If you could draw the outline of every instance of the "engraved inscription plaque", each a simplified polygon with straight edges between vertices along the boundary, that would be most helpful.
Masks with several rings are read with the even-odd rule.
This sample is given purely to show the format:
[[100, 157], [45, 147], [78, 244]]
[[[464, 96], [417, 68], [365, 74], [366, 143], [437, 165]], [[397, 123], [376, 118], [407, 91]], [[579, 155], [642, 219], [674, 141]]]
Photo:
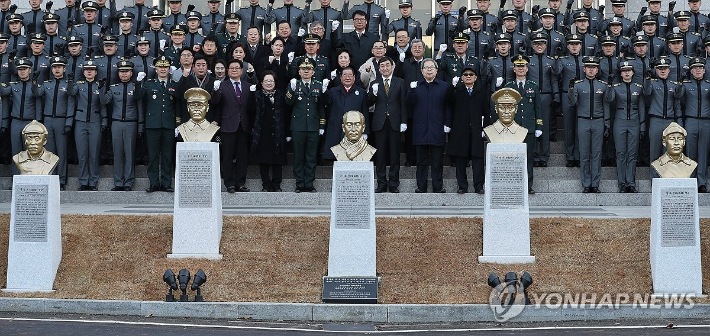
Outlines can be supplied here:
[[689, 188], [663, 188], [661, 199], [661, 247], [671, 247], [696, 246], [695, 227], [696, 220], [694, 216], [694, 190]]
[[526, 169], [525, 162], [525, 153], [509, 152], [492, 153], [492, 159], [489, 165], [490, 172], [491, 194], [491, 209], [520, 209], [524, 207], [524, 196], [526, 192], [524, 184], [524, 173]]
[[322, 298], [324, 302], [329, 303], [377, 303], [378, 297], [378, 277], [324, 277]]
[[334, 176], [335, 180], [335, 213], [334, 224], [337, 229], [370, 229], [370, 210], [369, 189], [372, 185], [372, 181], [369, 180], [367, 171], [357, 171], [350, 170], [346, 171], [336, 171]]
[[177, 186], [179, 189], [179, 206], [183, 208], [212, 208], [212, 152], [208, 151], [192, 150], [181, 150], [178, 158], [181, 169], [179, 171], [179, 182]]
[[49, 185], [39, 185], [17, 184], [15, 192], [14, 227], [14, 242], [47, 242], [47, 225], [48, 217], [47, 208]]

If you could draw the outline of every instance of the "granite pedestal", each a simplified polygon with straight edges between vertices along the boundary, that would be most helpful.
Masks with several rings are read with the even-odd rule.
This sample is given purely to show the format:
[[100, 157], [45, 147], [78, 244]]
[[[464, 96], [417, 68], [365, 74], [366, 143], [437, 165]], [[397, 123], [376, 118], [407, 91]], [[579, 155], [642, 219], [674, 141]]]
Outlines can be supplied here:
[[6, 292], [51, 292], [56, 275], [62, 256], [59, 179], [58, 175], [14, 175], [13, 182], [10, 231], [9, 235], [7, 281]]
[[482, 263], [498, 263], [502, 264], [519, 263], [535, 263], [535, 257], [530, 255], [530, 239], [527, 170], [526, 143], [488, 143], [486, 157], [485, 192], [483, 230], [483, 255], [479, 256], [478, 261]]
[[196, 258], [221, 259], [222, 255], [219, 252], [223, 224], [222, 213], [221, 187], [219, 158], [219, 144], [210, 142], [181, 142], [177, 144], [174, 205], [172, 254], [168, 254], [168, 258]]
[[650, 242], [650, 259], [653, 291], [655, 295], [668, 294], [691, 294], [702, 295], [702, 279], [697, 182], [695, 178], [653, 178], [652, 195]]

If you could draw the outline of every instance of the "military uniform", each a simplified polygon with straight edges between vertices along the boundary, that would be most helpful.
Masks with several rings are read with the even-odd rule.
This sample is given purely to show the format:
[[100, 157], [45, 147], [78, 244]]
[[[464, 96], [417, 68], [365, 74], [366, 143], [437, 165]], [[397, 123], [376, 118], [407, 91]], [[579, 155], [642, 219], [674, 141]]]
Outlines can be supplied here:
[[[644, 94], [647, 99], [649, 107], [648, 112], [649, 120], [649, 126], [648, 137], [650, 144], [650, 160], [652, 161], [663, 155], [662, 134], [664, 129], [672, 122], [677, 122], [682, 125], [682, 113], [680, 105], [680, 99], [674, 99], [676, 87], [678, 83], [669, 79], [647, 79], [644, 84]], [[668, 67], [670, 59], [662, 58], [656, 67]], [[652, 168], [650, 173], [655, 174]]]
[[533, 36], [538, 33], [543, 33], [547, 35], [548, 39], [546, 44], [545, 55], [553, 57], [556, 55], [558, 47], [563, 49], [566, 48], [566, 43], [564, 35], [557, 31], [552, 29], [548, 30], [541, 28], [530, 35]]
[[121, 14], [126, 13], [131, 13], [133, 16], [133, 25], [131, 30], [132, 34], [138, 36], [144, 31], [149, 30], [149, 20], [147, 14], [149, 12], [153, 9], [145, 5], [134, 4], [132, 5], [126, 6], [121, 10]]
[[[614, 84], [606, 93], [605, 99], [609, 104], [614, 116], [613, 127], [612, 131], [616, 148], [617, 181], [620, 192], [636, 192], [635, 176], [640, 137], [640, 133], [645, 133], [646, 113], [642, 84], [631, 81]], [[627, 61], [620, 65], [621, 70], [633, 70], [633, 65]]]
[[38, 33], [45, 33], [45, 28], [42, 19], [45, 13], [41, 8], [38, 8], [24, 13], [20, 13], [23, 17], [23, 25], [25, 28], [27, 30]]
[[[135, 83], [130, 80], [111, 85], [103, 94], [101, 102], [110, 106], [112, 111], [111, 133], [113, 146], [114, 176], [114, 191], [131, 190], [135, 180], [134, 163], [134, 151], [136, 147], [137, 136], [142, 136], [145, 130], [145, 116], [140, 98], [135, 92]], [[117, 62], [118, 71], [133, 71], [133, 63], [125, 61]]]
[[207, 36], [213, 33], [215, 34], [220, 33], [224, 31], [225, 17], [221, 13], [217, 12], [210, 12], [202, 16], [200, 25], [202, 30], [202, 34]]
[[[322, 23], [325, 29], [323, 38], [331, 41], [334, 43], [343, 33], [343, 19], [341, 11], [339, 11], [331, 7], [323, 7], [311, 11], [308, 5], [304, 10], [304, 16], [306, 19], [306, 23], [311, 23], [317, 21]], [[333, 33], [332, 26], [333, 21], [339, 21], [340, 23], [338, 28]], [[241, 27], [245, 27], [243, 22]]]
[[[685, 151], [689, 157], [697, 162], [699, 168], [696, 172], [698, 186], [700, 192], [707, 192], [707, 183], [708, 149], [710, 146], [710, 81], [706, 80], [695, 80], [691, 74], [691, 79], [679, 84], [676, 90], [676, 98], [684, 102], [683, 121], [683, 125], [687, 132]], [[691, 67], [705, 67], [705, 60], [700, 58], [693, 58], [691, 61]]]
[[[173, 170], [172, 168], [175, 143], [174, 133], [180, 113], [180, 97], [177, 97], [177, 91], [178, 83], [174, 81], [168, 76], [164, 87], [159, 79], [147, 79], [137, 84], [136, 92], [137, 98], [143, 101], [145, 113], [145, 123], [149, 154], [148, 175], [151, 187], [149, 191], [161, 190], [172, 191], [171, 187]], [[154, 66], [170, 66], [169, 60], [163, 56], [155, 60]]]
[[[38, 96], [44, 107], [41, 121], [48, 130], [46, 149], [51, 152], [57, 154], [59, 158], [57, 169], [60, 185], [64, 186], [67, 181], [67, 137], [71, 130], [72, 125], [67, 118], [69, 107], [69, 94], [68, 89], [70, 84], [74, 84], [69, 82], [66, 77], [58, 78], [54, 78], [39, 85], [36, 96]], [[51, 66], [59, 65], [66, 66], [66, 59], [62, 57], [53, 57], [51, 60]]]
[[[169, 32], [176, 26], [181, 25], [183, 26], [187, 24], [187, 15], [180, 13], [169, 13], [163, 18], [162, 31]], [[149, 12], [148, 16], [150, 20], [151, 14], [156, 10]]]
[[[476, 31], [469, 29], [468, 36], [469, 45], [466, 53], [471, 55], [477, 59], [482, 61], [485, 55], [492, 54], [495, 50], [495, 42], [492, 35], [482, 28]], [[479, 10], [469, 10], [468, 13], [469, 20], [476, 19], [481, 19], [483, 16], [483, 12]], [[475, 70], [479, 72], [479, 69]]]
[[[293, 171], [296, 182], [297, 191], [310, 191], [313, 187], [319, 140], [319, 131], [325, 129], [325, 112], [320, 100], [322, 93], [322, 83], [316, 80], [311, 80], [309, 90], [301, 79], [297, 81], [295, 90], [289, 85], [286, 95], [286, 104], [293, 106], [290, 121], [290, 134], [293, 139], [294, 153], [294, 162]], [[304, 64], [311, 62], [304, 62], [299, 66], [306, 67]]]
[[70, 28], [74, 27], [74, 25], [82, 23], [83, 19], [81, 11], [78, 4], [76, 4], [71, 7], [65, 7], [54, 11], [54, 14], [59, 17], [58, 24], [58, 32], [59, 36], [68, 37], [70, 34]]
[[[478, 60], [472, 55], [464, 55], [462, 58], [454, 53], [446, 53], [442, 58], [438, 60], [439, 67], [437, 76], [444, 81], [451, 84], [454, 77], [460, 77], [465, 67], [472, 67], [478, 73], [480, 73], [480, 66]], [[486, 77], [482, 73], [480, 80], [485, 81]]]
[[597, 34], [599, 24], [603, 19], [603, 14], [594, 8], [581, 8], [573, 11], [572, 12], [568, 6], [565, 16], [565, 25], [572, 26], [577, 19], [580, 15], [587, 16], [589, 21], [589, 25], [588, 32], [591, 34]]
[[[602, 143], [604, 135], [608, 135], [610, 124], [610, 116], [608, 105], [604, 100], [608, 87], [607, 83], [594, 79], [586, 78], [575, 82], [568, 94], [570, 105], [576, 106], [577, 128], [579, 141], [580, 171], [582, 185], [585, 193], [592, 192], [596, 193], [600, 192], [598, 188], [601, 178], [601, 165]], [[584, 57], [584, 66], [598, 66], [599, 62], [598, 57]]]
[[241, 34], [246, 36], [247, 31], [251, 26], [257, 27], [260, 35], [260, 40], [263, 40], [265, 35], [265, 27], [267, 18], [267, 14], [266, 10], [262, 7], [258, 5], [254, 6], [249, 4], [248, 6], [241, 8], [234, 13], [238, 14], [242, 18], [242, 22], [240, 26]]
[[[132, 30], [124, 32], [119, 29], [117, 32], [117, 40], [118, 48], [116, 54], [121, 57], [130, 57], [130, 55], [133, 55], [138, 37]], [[127, 21], [134, 22], [134, 14], [130, 12], [122, 12], [118, 18], [119, 23]], [[145, 21], [147, 22], [147, 16]]]
[[[32, 73], [33, 79], [40, 83], [48, 79], [50, 75], [50, 63], [49, 58], [42, 53], [36, 54], [32, 53], [30, 49], [28, 58], [32, 63]], [[39, 33], [35, 33], [30, 37], [31, 43], [44, 43], [46, 39], [46, 35]]]
[[446, 14], [438, 14], [433, 18], [431, 19], [425, 32], [427, 36], [434, 35], [434, 42], [432, 47], [433, 51], [433, 55], [437, 53], [441, 44], [445, 44], [451, 48], [453, 38], [456, 32], [462, 30], [457, 19], [450, 13]]
[[[388, 28], [388, 33], [395, 33], [401, 29], [405, 29], [408, 31], [410, 39], [422, 39], [422, 28], [420, 22], [414, 18], [410, 16], [411, 17], [402, 17], [396, 20], [390, 22]], [[409, 3], [410, 8], [412, 3]], [[400, 3], [400, 8], [402, 5]]]
[[156, 77], [156, 73], [155, 69], [153, 65], [155, 58], [150, 56], [145, 56], [137, 55], [129, 60], [134, 64], [134, 81], [137, 77], [138, 73], [143, 72], [146, 74], [146, 79], [153, 79]]
[[347, 9], [349, 2], [344, 3], [343, 13], [347, 13], [343, 19], [351, 19], [355, 11], [360, 10], [366, 13], [368, 25], [365, 30], [381, 38], [379, 40], [387, 40], [388, 34], [389, 19], [386, 15], [384, 8], [373, 1], [369, 3], [365, 2], [358, 5], [354, 5], [351, 9]]
[[[149, 41], [151, 46], [150, 50], [149, 55], [156, 58], [163, 55], [162, 49], [160, 45], [160, 41], [164, 39], [166, 48], [170, 40], [170, 36], [165, 33], [165, 30], [169, 32], [173, 30], [153, 29], [151, 28], [145, 32], [140, 36]], [[163, 18], [163, 11], [156, 9], [154, 9], [147, 14], [149, 19], [155, 17], [159, 18]]]
[[[582, 69], [583, 64], [582, 59], [582, 54], [570, 55], [558, 58], [557, 61], [556, 75], [558, 76], [561, 90], [561, 102], [563, 115], [564, 131], [564, 143], [566, 158], [568, 168], [579, 164], [579, 142], [577, 136], [577, 122], [575, 108], [566, 97], [568, 97], [568, 93], [569, 83], [574, 79], [579, 79], [583, 77], [584, 73]], [[566, 42], [581, 42], [581, 37], [576, 34], [571, 34], [566, 37]]]
[[[33, 94], [32, 89], [33, 85], [29, 78], [25, 81], [13, 82], [7, 83], [0, 83], [0, 95], [7, 98], [3, 99], [2, 109], [3, 115], [1, 128], [10, 131], [12, 152], [12, 156], [25, 149], [22, 134], [22, 129], [33, 120], [42, 120], [42, 112]], [[15, 62], [15, 67], [19, 69], [32, 67], [32, 63], [25, 59], [20, 59]]]
[[612, 17], [605, 20], [601, 21], [597, 27], [597, 31], [601, 36], [606, 32], [611, 24], [619, 23], [622, 27], [621, 36], [631, 36], [636, 29], [635, 24], [633, 21], [623, 16], [616, 16], [616, 15]]
[[[46, 34], [46, 41], [45, 46], [42, 54], [48, 57], [57, 56], [55, 53], [58, 47], [64, 51], [66, 44], [65, 38], [60, 35], [59, 36], [58, 31], [51, 35]], [[59, 18], [56, 14], [48, 13], [44, 15], [42, 20], [45, 24], [52, 23], [58, 23]], [[58, 55], [63, 56], [65, 55]]]
[[[641, 27], [644, 21], [651, 17], [654, 19], [657, 25], [656, 31], [654, 35], [657, 37], [664, 36], [668, 33], [668, 18], [665, 16], [660, 14], [660, 12], [655, 14], [651, 13], [647, 15], [643, 15], [639, 11], [639, 15], [636, 21], [637, 31], [641, 31], [642, 29]], [[657, 1], [661, 0], [654, 0]]]
[[517, 32], [523, 35], [527, 35], [531, 31], [531, 27], [534, 26], [533, 18], [530, 14], [523, 10], [512, 9], [508, 10], [504, 10], [501, 8], [498, 16], [499, 22], [503, 22], [506, 17], [513, 15], [515, 16], [516, 24], [515, 32]]
[[[67, 123], [74, 123], [74, 132], [79, 164], [79, 176], [80, 190], [96, 190], [96, 185], [99, 179], [99, 153], [101, 145], [101, 132], [107, 128], [108, 118], [106, 107], [100, 101], [99, 84], [95, 81], [77, 81], [69, 90], [69, 106], [74, 106], [75, 110], [69, 109]], [[96, 69], [96, 64], [92, 61], [86, 61], [83, 66], [83, 70]]]
[[[70, 33], [72, 37], [73, 36], [81, 37], [85, 43], [85, 47], [88, 48], [94, 47], [99, 48], [101, 45], [101, 25], [98, 24], [98, 12], [97, 13], [97, 17], [95, 21], [91, 23], [86, 23], [76, 24], [72, 29]], [[90, 1], [82, 3], [82, 11], [91, 10], [98, 11], [98, 5], [94, 1]]]
[[[541, 54], [535, 54], [530, 57], [528, 68], [527, 78], [537, 84], [539, 91], [541, 106], [545, 107], [541, 110], [542, 128], [542, 135], [538, 137], [536, 143], [540, 147], [535, 152], [534, 164], [545, 167], [549, 159], [550, 151], [549, 139], [551, 135], [551, 126], [556, 115], [551, 107], [556, 104], [558, 107], [560, 103], [559, 82], [555, 74], [556, 64], [556, 60], [552, 57]], [[537, 40], [547, 41], [547, 34], [536, 33], [533, 38], [533, 43]]]

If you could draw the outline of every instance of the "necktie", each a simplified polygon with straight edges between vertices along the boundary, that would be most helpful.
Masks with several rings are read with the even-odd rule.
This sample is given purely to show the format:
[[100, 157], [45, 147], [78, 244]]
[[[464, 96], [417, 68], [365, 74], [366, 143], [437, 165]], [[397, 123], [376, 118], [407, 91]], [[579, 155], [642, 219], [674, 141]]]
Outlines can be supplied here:
[[242, 94], [241, 90], [239, 86], [239, 82], [234, 82], [235, 90], [235, 92], [237, 96], [237, 100], [240, 104], [241, 102], [241, 94]]
[[388, 96], [389, 93], [390, 86], [389, 83], [389, 79], [385, 79], [384, 88], [385, 86], [385, 91]]
[[518, 88], [521, 92], [523, 89], [523, 82], [518, 82]]
[[166, 82], [165, 81], [161, 81], [161, 84], [164, 90], [166, 87]]
[[468, 93], [470, 97], [472, 93], [472, 89], [470, 88], [468, 88]]
[[309, 83], [305, 83], [306, 90], [307, 92], [310, 91], [310, 85]]

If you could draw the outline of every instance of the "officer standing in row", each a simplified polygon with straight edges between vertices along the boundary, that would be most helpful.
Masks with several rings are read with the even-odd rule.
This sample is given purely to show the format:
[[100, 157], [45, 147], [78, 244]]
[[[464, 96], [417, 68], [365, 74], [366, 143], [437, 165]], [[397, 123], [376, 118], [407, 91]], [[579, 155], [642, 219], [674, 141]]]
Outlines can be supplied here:
[[[495, 46], [491, 34], [483, 29], [483, 19], [484, 13], [480, 10], [476, 9], [468, 10], [469, 42], [467, 53], [479, 60], [483, 60], [485, 55], [493, 54]], [[480, 68], [475, 70], [480, 74]]]
[[600, 193], [599, 186], [601, 178], [601, 166], [602, 140], [609, 135], [610, 117], [608, 105], [605, 101], [605, 94], [609, 89], [606, 83], [595, 78], [598, 72], [599, 60], [596, 56], [587, 56], [583, 57], [585, 79], [570, 83], [569, 100], [570, 105], [576, 106], [577, 128], [579, 141], [580, 169], [581, 180], [583, 187], [583, 193]]
[[241, 34], [246, 36], [247, 30], [251, 27], [256, 27], [258, 30], [260, 38], [260, 41], [263, 41], [265, 34], [265, 29], [267, 17], [267, 13], [265, 9], [259, 5], [259, 0], [248, 0], [250, 6], [243, 7], [234, 12], [239, 15], [242, 19], [243, 23], [241, 27]]
[[133, 55], [138, 38], [139, 37], [132, 32], [133, 30], [134, 14], [129, 12], [124, 12], [120, 14], [118, 19], [120, 31], [117, 36], [118, 42], [118, 48], [116, 54], [121, 57], [129, 58]]
[[68, 51], [67, 60], [67, 66], [66, 68], [67, 76], [77, 80], [83, 78], [83, 62], [85, 56], [83, 52], [83, 40], [81, 37], [73, 36], [68, 37], [67, 46]]
[[[456, 32], [460, 30], [458, 26], [459, 24], [458, 20], [453, 17], [451, 10], [453, 1], [449, 0], [436, 0], [439, 4], [440, 13], [438, 13], [431, 19], [425, 32], [427, 36], [434, 35], [433, 55], [437, 53], [442, 49], [446, 50], [447, 47], [450, 46]], [[459, 15], [465, 15], [465, 8], [463, 13], [459, 13]]]
[[558, 58], [556, 73], [560, 81], [562, 106], [564, 129], [564, 145], [567, 163], [565, 167], [572, 167], [579, 166], [579, 143], [577, 135], [577, 123], [575, 109], [571, 104], [565, 103], [565, 99], [568, 95], [569, 84], [577, 80], [581, 79], [584, 74], [583, 69], [583, 56], [581, 53], [581, 36], [577, 34], [571, 34], [566, 37], [568, 55], [563, 57]]
[[620, 193], [637, 193], [635, 178], [639, 142], [645, 132], [646, 110], [642, 84], [633, 82], [634, 72], [634, 66], [630, 61], [625, 61], [619, 65], [620, 75], [620, 81], [612, 85], [605, 95], [605, 99], [614, 115], [612, 130], [615, 144], [618, 188]]
[[547, 36], [545, 55], [550, 56], [554, 56], [557, 52], [558, 49], [565, 49], [565, 37], [560, 32], [556, 30], [554, 25], [555, 21], [555, 16], [557, 15], [553, 9], [549, 8], [545, 8], [540, 10], [539, 14], [541, 26], [542, 27], [533, 33], [545, 33]]
[[66, 43], [64, 37], [59, 35], [58, 31], [58, 27], [59, 15], [48, 13], [43, 16], [43, 20], [45, 25], [46, 41], [43, 53], [46, 57], [57, 56], [57, 52], [59, 56], [63, 56], [63, 50], [65, 49]]
[[529, 59], [527, 78], [538, 85], [542, 110], [542, 135], [538, 137], [535, 142], [535, 156], [533, 165], [537, 167], [547, 167], [550, 154], [550, 126], [555, 118], [553, 118], [554, 112], [553, 105], [559, 106], [560, 102], [559, 85], [558, 79], [555, 74], [556, 68], [556, 60], [549, 56], [545, 55], [546, 48], [549, 37], [543, 32], [538, 32], [533, 34], [531, 38], [533, 54]]
[[68, 90], [70, 83], [64, 74], [66, 69], [66, 58], [59, 56], [50, 58], [51, 66], [52, 79], [38, 85], [36, 91], [36, 95], [44, 106], [42, 122], [48, 130], [46, 149], [51, 152], [57, 154], [59, 158], [57, 169], [57, 173], [59, 176], [60, 190], [64, 190], [67, 182], [67, 136], [71, 133], [72, 125], [67, 117], [69, 108], [69, 94]]
[[148, 30], [149, 28], [147, 13], [152, 9], [145, 5], [145, 0], [134, 0], [134, 4], [124, 7], [119, 15], [119, 19], [124, 16], [124, 13], [131, 13], [134, 23], [132, 26], [132, 34], [138, 36], [144, 31]]
[[71, 35], [74, 36], [81, 37], [85, 42], [87, 48], [97, 48], [100, 46], [101, 36], [101, 30], [102, 28], [96, 21], [97, 12], [99, 7], [97, 3], [93, 1], [88, 1], [81, 4], [83, 12], [83, 19], [84, 23], [75, 25], [71, 31]]
[[[644, 84], [644, 93], [649, 103], [648, 115], [649, 126], [648, 137], [650, 145], [650, 152], [649, 156], [651, 159], [660, 157], [663, 153], [662, 137], [664, 129], [672, 122], [676, 122], [682, 125], [682, 113], [680, 103], [680, 99], [675, 99], [675, 91], [678, 83], [670, 80], [669, 77], [671, 60], [666, 57], [662, 57], [653, 64], [657, 78], [647, 79]], [[654, 169], [651, 167], [651, 177], [658, 177]]]
[[421, 39], [422, 33], [421, 23], [416, 19], [411, 17], [412, 7], [412, 0], [399, 0], [399, 7], [402, 17], [389, 23], [388, 33], [396, 32], [402, 29], [406, 29], [411, 39]]
[[364, 3], [354, 6], [348, 10], [346, 10], [349, 4], [349, 0], [344, 0], [344, 9], [343, 13], [347, 13], [344, 17], [344, 19], [349, 19], [353, 18], [353, 14], [358, 11], [363, 11], [366, 15], [368, 25], [366, 29], [368, 32], [373, 34], [381, 40], [386, 41], [389, 34], [388, 29], [389, 23], [390, 11], [375, 3], [374, 0], [365, 0]]
[[142, 37], [145, 37], [150, 43], [151, 48], [150, 51], [150, 56], [154, 57], [158, 57], [162, 55], [163, 49], [165, 49], [167, 42], [171, 38], [163, 31], [162, 27], [164, 13], [158, 9], [154, 9], [148, 13], [149, 23], [151, 29], [143, 33]]
[[631, 20], [625, 17], [624, 14], [626, 10], [626, 0], [611, 0], [612, 9], [614, 16], [599, 23], [597, 27], [597, 35], [604, 35], [607, 31], [612, 22], [617, 23], [621, 26], [621, 34], [624, 36], [631, 36], [635, 31], [635, 23]]
[[41, 83], [48, 79], [49, 77], [50, 62], [48, 57], [44, 56], [43, 52], [46, 39], [45, 35], [41, 33], [35, 33], [30, 36], [30, 51], [29, 60], [33, 63], [32, 70], [32, 75], [33, 79]]
[[132, 81], [133, 63], [126, 61], [121, 61], [116, 64], [119, 72], [120, 83], [111, 85], [103, 92], [101, 102], [110, 105], [112, 123], [111, 124], [111, 132], [113, 148], [114, 174], [113, 179], [115, 184], [111, 191], [131, 191], [135, 180], [134, 152], [138, 138], [142, 138], [145, 128], [145, 116], [142, 103], [139, 96], [135, 94], [135, 85]]
[[212, 34], [216, 34], [224, 31], [225, 17], [219, 12], [221, 1], [219, 0], [207, 0], [209, 11], [210, 12], [203, 16], [200, 25], [201, 23], [202, 34], [206, 36]]
[[[468, 49], [469, 35], [462, 32], [460, 32], [455, 34], [453, 41], [453, 52], [447, 53], [436, 60], [439, 66], [438, 77], [444, 81], [456, 85], [459, 80], [463, 70], [467, 66], [473, 67], [478, 72], [480, 72], [479, 60], [472, 56], [467, 54]], [[482, 76], [482, 81], [486, 80], [486, 76]]]

